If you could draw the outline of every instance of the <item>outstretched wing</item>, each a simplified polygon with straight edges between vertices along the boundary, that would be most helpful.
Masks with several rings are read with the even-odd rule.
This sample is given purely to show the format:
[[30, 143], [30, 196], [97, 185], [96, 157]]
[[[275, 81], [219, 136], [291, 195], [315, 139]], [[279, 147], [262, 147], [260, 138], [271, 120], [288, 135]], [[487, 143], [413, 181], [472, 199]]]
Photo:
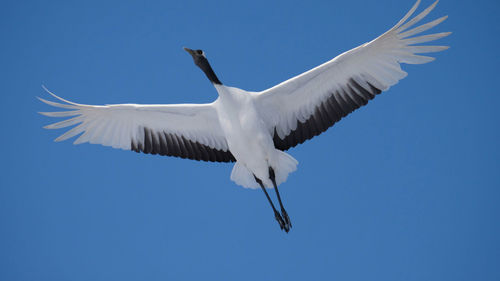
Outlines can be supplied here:
[[406, 15], [392, 28], [374, 40], [344, 53], [325, 63], [313, 69], [264, 91], [256, 95], [256, 102], [261, 110], [261, 114], [268, 125], [270, 132], [274, 134], [274, 143], [276, 148], [286, 150], [314, 137], [325, 131], [335, 123], [396, 83], [407, 75], [400, 67], [400, 63], [415, 64], [423, 64], [435, 59], [431, 57], [416, 55], [420, 53], [438, 52], [449, 48], [445, 46], [428, 46], [414, 45], [439, 39], [448, 36], [450, 32], [439, 33], [428, 35], [414, 36], [437, 25], [446, 19], [446, 16], [416, 27], [409, 29], [426, 16], [436, 6], [437, 1], [418, 15], [409, 20], [421, 1], [418, 0]]
[[154, 105], [122, 104], [98, 106], [73, 103], [57, 96], [48, 91], [53, 96], [64, 103], [54, 102], [39, 98], [43, 102], [52, 106], [67, 109], [67, 111], [51, 112], [40, 112], [41, 114], [52, 117], [73, 117], [66, 120], [43, 127], [52, 130], [77, 125], [59, 137], [54, 141], [62, 141], [81, 134], [75, 141], [74, 144], [86, 143], [85, 142], [151, 154], [156, 154], [207, 161], [222, 162], [234, 162], [235, 160], [228, 148], [227, 143], [219, 123], [216, 111], [212, 104], [188, 104]]

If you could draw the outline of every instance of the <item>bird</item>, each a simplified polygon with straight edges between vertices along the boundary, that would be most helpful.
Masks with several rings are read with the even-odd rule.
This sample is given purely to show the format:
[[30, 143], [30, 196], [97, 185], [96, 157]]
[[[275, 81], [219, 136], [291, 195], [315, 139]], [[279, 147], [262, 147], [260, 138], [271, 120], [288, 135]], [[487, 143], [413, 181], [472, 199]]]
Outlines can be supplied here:
[[[447, 50], [449, 46], [421, 45], [448, 36], [452, 32], [443, 32], [425, 35], [419, 34], [445, 21], [447, 15], [421, 25], [416, 25], [433, 10], [438, 0], [417, 15], [412, 17], [422, 0], [418, 0], [397, 24], [375, 39], [343, 53], [312, 69], [263, 91], [255, 92], [224, 85], [215, 73], [203, 50], [183, 47], [191, 56], [195, 65], [201, 69], [218, 93], [217, 99], [211, 103], [199, 104], [164, 104], [152, 105], [130, 104], [90, 105], [75, 103], [60, 97], [41, 86], [58, 101], [51, 101], [39, 98], [43, 102], [64, 111], [38, 112], [48, 117], [65, 117], [65, 120], [45, 126], [46, 130], [75, 126], [54, 140], [61, 141], [77, 136], [74, 144], [89, 143], [138, 152], [213, 162], [235, 162], [229, 178], [240, 186], [263, 190], [281, 230], [288, 233], [293, 225], [283, 204], [278, 188], [297, 167], [298, 161], [285, 151], [322, 133], [345, 117], [397, 83], [408, 74], [401, 69], [401, 64], [423, 64], [433, 61], [433, 57], [420, 55]], [[278, 211], [266, 189], [274, 189], [279, 205]]]

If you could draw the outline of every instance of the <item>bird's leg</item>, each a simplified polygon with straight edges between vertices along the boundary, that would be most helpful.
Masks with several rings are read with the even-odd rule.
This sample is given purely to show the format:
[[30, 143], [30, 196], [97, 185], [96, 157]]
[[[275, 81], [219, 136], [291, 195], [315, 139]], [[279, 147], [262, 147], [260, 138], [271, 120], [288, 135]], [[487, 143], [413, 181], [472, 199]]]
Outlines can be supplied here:
[[269, 176], [272, 182], [278, 199], [281, 209], [281, 215], [285, 222], [285, 227], [289, 229], [290, 228], [292, 227], [291, 221], [282, 203], [277, 185], [276, 183], [274, 169], [273, 171], [272, 167], [269, 167]]
[[279, 224], [281, 229], [283, 230], [284, 229], [287, 233], [289, 230], [289, 228], [287, 227], [280, 214], [276, 209], [273, 203], [264, 186], [261, 180], [259, 179], [254, 175], [254, 177], [256, 181], [261, 187], [265, 194], [273, 210], [275, 215], [275, 219], [277, 220]]

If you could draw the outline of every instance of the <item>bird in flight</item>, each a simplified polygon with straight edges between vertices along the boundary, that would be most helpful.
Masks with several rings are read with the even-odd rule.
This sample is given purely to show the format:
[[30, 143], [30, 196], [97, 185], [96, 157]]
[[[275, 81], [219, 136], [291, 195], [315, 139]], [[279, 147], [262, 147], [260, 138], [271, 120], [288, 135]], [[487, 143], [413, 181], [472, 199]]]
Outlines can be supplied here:
[[[449, 36], [450, 32], [446, 32], [424, 35], [418, 35], [446, 20], [446, 16], [415, 27], [436, 6], [437, 1], [416, 16], [411, 18], [420, 3], [418, 0], [406, 15], [393, 27], [375, 39], [340, 55], [308, 71], [261, 92], [252, 92], [224, 85], [215, 74], [204, 51], [184, 48], [192, 57], [195, 63], [204, 73], [218, 92], [218, 97], [214, 102], [205, 104], [181, 104], [147, 105], [134, 104], [88, 105], [75, 103], [59, 97], [44, 88], [50, 94], [61, 102], [54, 102], [39, 98], [43, 103], [67, 110], [65, 111], [39, 113], [52, 117], [73, 117], [44, 127], [48, 129], [57, 129], [77, 125], [54, 140], [62, 141], [78, 135], [75, 144], [88, 142], [138, 152], [215, 162], [235, 162], [230, 178], [237, 184], [249, 188], [261, 188], [270, 204], [281, 229], [288, 232], [293, 225], [283, 205], [278, 188], [297, 167], [298, 162], [285, 151], [325, 131], [350, 113], [364, 105], [407, 75], [400, 64], [425, 64], [435, 59], [418, 54], [443, 51], [449, 47], [443, 46], [417, 45]], [[274, 188], [281, 211], [278, 211], [265, 188]]]

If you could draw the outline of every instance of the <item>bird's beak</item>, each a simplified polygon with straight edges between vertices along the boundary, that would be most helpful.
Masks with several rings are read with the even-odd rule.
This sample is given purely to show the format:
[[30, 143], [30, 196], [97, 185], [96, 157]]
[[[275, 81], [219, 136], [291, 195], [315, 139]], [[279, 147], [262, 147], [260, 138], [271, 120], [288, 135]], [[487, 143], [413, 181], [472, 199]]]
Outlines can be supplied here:
[[183, 47], [183, 49], [191, 55], [194, 56], [195, 52], [193, 50], [186, 47]]

